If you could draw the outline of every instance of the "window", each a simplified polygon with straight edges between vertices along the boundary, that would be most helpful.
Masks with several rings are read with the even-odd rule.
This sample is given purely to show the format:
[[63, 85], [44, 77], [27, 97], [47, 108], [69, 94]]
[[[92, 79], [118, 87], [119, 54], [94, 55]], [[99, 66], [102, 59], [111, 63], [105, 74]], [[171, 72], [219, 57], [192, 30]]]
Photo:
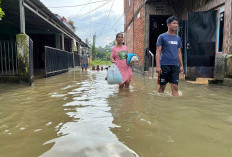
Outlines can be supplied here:
[[138, 20], [140, 17], [140, 11], [137, 15]]
[[223, 39], [224, 25], [224, 11], [222, 12], [220, 12], [219, 17], [219, 22], [218, 37], [218, 52], [222, 52], [223, 43]]
[[128, 0], [128, 5], [130, 9], [130, 0]]

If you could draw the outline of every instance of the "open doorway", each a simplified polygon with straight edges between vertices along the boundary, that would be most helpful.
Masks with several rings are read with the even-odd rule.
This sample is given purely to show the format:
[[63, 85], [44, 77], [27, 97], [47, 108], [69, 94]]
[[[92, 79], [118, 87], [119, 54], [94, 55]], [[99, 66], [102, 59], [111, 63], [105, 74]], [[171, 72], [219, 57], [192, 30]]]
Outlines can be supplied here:
[[[149, 41], [149, 49], [154, 55], [155, 57], [156, 53], [156, 45], [157, 39], [159, 35], [165, 32], [167, 32], [168, 28], [167, 27], [166, 21], [168, 17], [171, 17], [168, 15], [150, 15], [150, 24]], [[154, 65], [156, 65], [156, 62], [154, 58]]]
[[29, 35], [33, 42], [33, 56], [34, 70], [34, 74], [36, 78], [43, 77], [45, 76], [45, 46], [55, 47], [56, 45], [55, 35], [53, 34], [29, 34]]

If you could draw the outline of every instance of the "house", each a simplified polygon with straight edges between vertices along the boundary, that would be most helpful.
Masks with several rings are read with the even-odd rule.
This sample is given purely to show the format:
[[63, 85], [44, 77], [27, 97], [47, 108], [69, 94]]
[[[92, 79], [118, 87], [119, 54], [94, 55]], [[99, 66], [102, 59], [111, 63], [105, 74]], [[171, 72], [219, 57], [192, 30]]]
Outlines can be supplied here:
[[[176, 16], [180, 18], [179, 25], [178, 34], [181, 38], [183, 43], [183, 47], [182, 51], [186, 77], [193, 79], [197, 77], [209, 77], [220, 80], [223, 80], [224, 76], [231, 75], [232, 72], [230, 67], [232, 66], [230, 54], [232, 53], [232, 39], [231, 35], [232, 11], [232, 0], [124, 0], [124, 5], [125, 21], [124, 26], [125, 38], [125, 42], [131, 51], [137, 54], [141, 59], [139, 66], [137, 68], [143, 71], [148, 71], [152, 65], [150, 51], [155, 57], [156, 53], [156, 43], [158, 35], [167, 31], [166, 19], [174, 14]], [[155, 66], [155, 58], [153, 63]]]
[[53, 14], [43, 3], [38, 0], [8, 0], [6, 1], [2, 1], [1, 6], [5, 13], [5, 15], [0, 22], [0, 73], [0, 80], [12, 80], [31, 82], [30, 80], [33, 80], [34, 74], [46, 76], [52, 75], [66, 71], [71, 67], [73, 67], [79, 64], [79, 53], [81, 48], [84, 48], [91, 53], [90, 47], [75, 34], [74, 30], [67, 22], [64, 18], [59, 18], [57, 14]]

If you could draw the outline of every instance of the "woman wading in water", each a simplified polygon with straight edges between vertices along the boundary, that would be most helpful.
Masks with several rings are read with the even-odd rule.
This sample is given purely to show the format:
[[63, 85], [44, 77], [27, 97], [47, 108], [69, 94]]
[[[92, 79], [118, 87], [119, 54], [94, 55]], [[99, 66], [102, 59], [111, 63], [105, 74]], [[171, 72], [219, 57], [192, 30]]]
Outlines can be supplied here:
[[126, 61], [127, 53], [129, 53], [129, 52], [128, 48], [124, 45], [123, 44], [123, 35], [122, 33], [118, 33], [116, 36], [116, 46], [113, 47], [111, 53], [111, 60], [118, 68], [121, 74], [123, 79], [123, 83], [119, 84], [119, 88], [123, 88], [124, 86], [128, 88], [130, 84], [131, 80], [132, 82], [133, 75], [132, 71], [130, 67], [127, 63]]

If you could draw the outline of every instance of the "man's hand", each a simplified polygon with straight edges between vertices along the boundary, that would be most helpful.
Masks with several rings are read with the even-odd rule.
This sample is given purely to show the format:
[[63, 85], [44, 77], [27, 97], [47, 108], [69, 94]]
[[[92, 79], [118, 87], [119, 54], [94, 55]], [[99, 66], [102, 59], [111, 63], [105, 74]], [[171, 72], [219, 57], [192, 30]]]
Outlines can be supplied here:
[[156, 67], [156, 72], [160, 75], [162, 73], [162, 69], [160, 67]]
[[182, 65], [180, 68], [180, 73], [183, 74], [184, 74], [184, 69]]

